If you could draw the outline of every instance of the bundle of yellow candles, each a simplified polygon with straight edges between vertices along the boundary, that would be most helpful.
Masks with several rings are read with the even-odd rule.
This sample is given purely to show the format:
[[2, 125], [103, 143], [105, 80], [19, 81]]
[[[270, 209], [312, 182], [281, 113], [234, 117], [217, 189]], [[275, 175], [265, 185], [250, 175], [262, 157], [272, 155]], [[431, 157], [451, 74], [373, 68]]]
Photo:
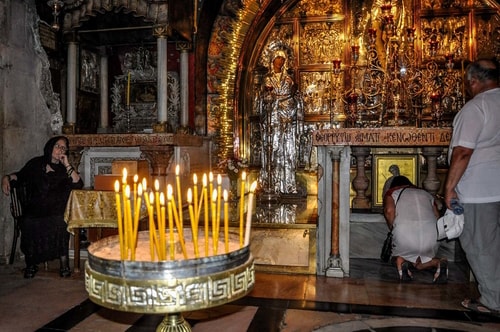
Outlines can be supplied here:
[[[123, 168], [123, 177], [121, 191], [119, 180], [115, 182], [117, 218], [121, 260], [135, 260], [138, 237], [140, 210], [143, 199], [149, 216], [149, 250], [152, 261], [175, 260], [175, 245], [180, 245], [183, 259], [205, 257], [219, 254], [219, 238], [223, 233], [224, 243], [224, 252], [229, 253], [229, 203], [227, 190], [222, 190], [222, 175], [218, 174], [215, 189], [213, 182], [214, 177], [213, 173], [203, 174], [202, 180], [201, 195], [199, 191], [197, 174], [193, 174], [193, 188], [188, 188], [186, 198], [192, 236], [192, 242], [194, 257], [188, 257], [187, 245], [184, 239], [182, 194], [179, 175], [179, 166], [176, 166], [176, 196], [171, 185], [167, 184], [166, 193], [160, 192], [158, 179], [154, 183], [154, 190], [148, 190], [145, 178], [138, 184], [138, 176], [134, 176], [133, 194], [127, 182], [127, 170]], [[249, 244], [253, 198], [257, 183], [253, 182], [249, 189], [247, 217], [244, 221], [244, 198], [246, 187], [246, 173], [243, 171], [241, 179], [241, 195], [239, 207], [239, 242], [240, 248]], [[200, 253], [198, 245], [200, 239], [199, 224], [203, 210], [203, 220], [204, 252]], [[221, 221], [223, 215], [223, 232], [221, 232]], [[212, 246], [211, 251], [209, 245], [210, 235]], [[222, 199], [224, 210], [221, 214]]]

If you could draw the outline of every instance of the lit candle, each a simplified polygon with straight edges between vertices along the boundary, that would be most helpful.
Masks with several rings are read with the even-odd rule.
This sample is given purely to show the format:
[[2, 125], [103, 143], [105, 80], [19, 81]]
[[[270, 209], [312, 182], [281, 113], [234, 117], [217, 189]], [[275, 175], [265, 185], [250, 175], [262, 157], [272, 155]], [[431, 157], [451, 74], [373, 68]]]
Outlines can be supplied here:
[[138, 223], [141, 207], [142, 201], [143, 189], [142, 184], [139, 183], [138, 188], [137, 195], [137, 199], [135, 203], [134, 214], [134, 221], [137, 221], [137, 223], [133, 225], [137, 228], [135, 229], [138, 230]]
[[224, 190], [223, 194], [224, 200], [224, 233], [225, 253], [228, 253], [229, 251], [229, 245], [228, 238], [229, 234], [228, 225], [228, 194], [227, 190]]
[[[159, 221], [161, 214], [160, 203], [159, 194], [160, 196], [159, 189], [159, 181], [157, 178], [154, 182], [155, 194], [155, 199], [156, 205], [155, 203], [156, 211], [156, 217]], [[160, 241], [158, 248], [161, 249], [161, 247], [162, 243]], [[158, 221], [158, 230], [160, 225], [160, 224]]]
[[120, 188], [120, 184], [118, 180], [117, 181], [116, 179], [114, 188], [115, 188], [116, 207], [117, 215], [117, 221], [119, 238], [120, 248], [120, 254], [121, 260], [125, 260], [124, 249], [123, 232], [122, 219], [121, 202], [121, 198], [119, 192]]
[[195, 174], [193, 174], [193, 193], [194, 211], [194, 215], [196, 222], [198, 219], [199, 212], [198, 205], [198, 194], [197, 175]]
[[248, 246], [249, 244], [250, 238], [251, 222], [253, 207], [253, 202], [254, 192], [256, 188], [257, 184], [257, 181], [254, 181], [251, 186], [249, 195], [248, 204], [247, 214], [246, 223], [245, 237], [244, 246]]
[[[221, 209], [222, 189], [222, 178], [221, 174], [218, 174], [217, 179], [217, 209], [216, 218], [217, 226], [219, 229], [221, 214]], [[217, 231], [218, 233], [218, 228]]]
[[155, 235], [156, 229], [155, 231], [154, 215], [153, 206], [154, 200], [154, 196], [153, 192], [150, 192], [150, 195], [148, 200], [146, 195], [146, 201], [148, 209], [149, 219], [149, 232], [150, 248], [151, 260], [154, 261], [155, 255]]
[[198, 241], [198, 234], [195, 213], [193, 210], [193, 206], [192, 201], [193, 200], [192, 193], [191, 189], [189, 187], [187, 194], [188, 207], [191, 224], [192, 233], [195, 256], [197, 258], [199, 257], [198, 244], [197, 239]]
[[[214, 179], [213, 174], [212, 172], [209, 172], [209, 183], [208, 181], [209, 185], [208, 192], [210, 196], [212, 195], [213, 191], [213, 183]], [[211, 200], [211, 197], [210, 198]]]
[[122, 192], [124, 195], [125, 191], [125, 187], [127, 183], [127, 169], [125, 168], [123, 168], [122, 173]]
[[156, 251], [156, 257], [157, 255], [159, 260], [160, 258], [160, 240], [159, 240], [156, 226], [154, 210], [155, 210], [155, 203], [156, 205], [155, 199], [155, 195], [152, 191], [149, 194], [149, 199], [151, 203], [150, 206], [151, 206], [152, 226], [150, 230], [150, 234], [152, 234], [153, 241], [152, 241], [154, 248]]
[[127, 259], [129, 256], [129, 252], [132, 248], [133, 235], [132, 220], [131, 206], [130, 199], [131, 194], [130, 191], [130, 187], [128, 184], [125, 189], [125, 193], [126, 199], [124, 202], [125, 212], [126, 210], [125, 217], [125, 237], [126, 249], [126, 253]]
[[134, 216], [133, 229], [133, 233], [132, 260], [135, 260], [136, 245], [137, 241], [139, 222], [139, 218], [141, 205], [142, 189], [142, 184], [139, 184], [138, 189], [138, 191], [136, 195], [136, 201], [134, 201]]
[[212, 223], [212, 227], [213, 247], [213, 253], [217, 255], [217, 248], [218, 240], [217, 242], [218, 237], [217, 228], [217, 224], [216, 215], [217, 217], [216, 208], [217, 196], [217, 191], [215, 188], [212, 193], [211, 205]]
[[243, 224], [244, 218], [244, 203], [245, 189], [246, 177], [246, 173], [247, 172], [243, 171], [241, 177], [241, 187], [240, 198], [239, 209], [240, 229], [240, 248], [243, 244], [243, 228], [244, 222]]
[[204, 228], [205, 248], [205, 256], [208, 256], [208, 205], [209, 205], [207, 189], [207, 177], [205, 173], [202, 180], [203, 182], [203, 192], [204, 212]]
[[[180, 226], [180, 219], [177, 210], [175, 200], [175, 198], [173, 194], [173, 189], [171, 185], [167, 185], [167, 198], [171, 203], [172, 207], [173, 219], [173, 223], [174, 221], [177, 228], [179, 236], [179, 240], [185, 258], [187, 258], [187, 254], [185, 249], [185, 245], [183, 235], [182, 226]], [[168, 194], [170, 191], [170, 197]]]
[[127, 86], [126, 98], [126, 102], [127, 108], [130, 104], [130, 95], [131, 79], [131, 74], [129, 71], [128, 75]]
[[179, 165], [177, 165], [175, 171], [176, 175], [177, 195], [178, 213], [179, 225], [177, 226], [179, 234], [182, 234], [183, 230], [182, 231], [183, 225], [182, 200], [181, 196], [182, 196], [181, 192], [180, 177], [179, 175], [180, 171]]
[[[172, 212], [173, 212], [174, 223], [177, 225], [179, 224], [179, 218], [178, 214], [175, 200], [175, 196], [173, 194], [173, 189], [171, 185], [169, 183], [167, 186], [167, 200], [171, 202], [173, 210]], [[171, 195], [168, 195], [169, 190], [171, 193]]]
[[[161, 216], [160, 214], [158, 225], [159, 223], [159, 234], [160, 242], [159, 240], [161, 253], [160, 255], [162, 261], [166, 259], [166, 237], [165, 230], [166, 226], [165, 219], [165, 197], [163, 192], [161, 192], [160, 197], [160, 203], [161, 207], [160, 210]], [[169, 229], [170, 235], [169, 246], [171, 259], [173, 259], [174, 252], [173, 247], [173, 228], [169, 222]]]
[[134, 184], [133, 182], [133, 193], [134, 197], [133, 195], [134, 201], [133, 199], [134, 203], [135, 203], [137, 199], [137, 188], [138, 176], [139, 175], [135, 174], [133, 180]]
[[169, 238], [170, 256], [173, 261], [174, 257], [174, 253], [173, 248], [174, 243], [173, 238], [173, 223], [174, 225], [172, 210], [175, 210], [175, 205], [173, 208], [172, 205], [172, 201], [173, 193], [172, 195], [173, 190], [171, 186], [169, 184], [167, 187], [167, 198], [169, 225], [169, 232], [170, 236]]

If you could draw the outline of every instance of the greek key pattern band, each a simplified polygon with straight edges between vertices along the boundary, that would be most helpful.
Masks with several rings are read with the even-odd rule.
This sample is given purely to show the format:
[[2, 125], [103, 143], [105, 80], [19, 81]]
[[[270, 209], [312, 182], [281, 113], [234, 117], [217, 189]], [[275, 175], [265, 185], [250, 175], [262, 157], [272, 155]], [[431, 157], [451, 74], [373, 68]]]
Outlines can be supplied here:
[[85, 275], [85, 286], [91, 300], [100, 305], [112, 309], [130, 312], [147, 313], [167, 313], [189, 311], [221, 305], [238, 299], [249, 293], [256, 282], [253, 259], [244, 264], [229, 270], [219, 272], [214, 274], [180, 279], [174, 278], [167, 280], [150, 280], [146, 279], [134, 280], [113, 277], [94, 271], [86, 262]]

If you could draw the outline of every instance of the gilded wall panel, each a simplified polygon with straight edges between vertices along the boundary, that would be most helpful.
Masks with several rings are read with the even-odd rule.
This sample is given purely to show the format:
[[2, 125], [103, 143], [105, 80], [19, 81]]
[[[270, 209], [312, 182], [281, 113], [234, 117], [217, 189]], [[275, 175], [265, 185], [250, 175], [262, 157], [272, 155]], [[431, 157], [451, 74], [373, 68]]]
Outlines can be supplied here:
[[304, 102], [304, 114], [329, 114], [331, 109], [331, 102], [334, 92], [331, 88], [332, 76], [331, 72], [302, 72], [300, 75], [300, 90], [302, 94]]
[[488, 57], [500, 57], [500, 20], [498, 16], [479, 16], [476, 18], [477, 22], [476, 36], [477, 44], [477, 58]]
[[283, 15], [283, 17], [302, 17], [321, 16], [335, 14], [343, 14], [343, 0], [301, 0], [295, 7]]
[[300, 36], [300, 42], [299, 46], [300, 50], [300, 64], [303, 65], [331, 63], [331, 60], [337, 58], [342, 58], [344, 45], [344, 36], [343, 21], [337, 21], [335, 22], [320, 22], [306, 23], [301, 25]]
[[424, 62], [430, 60], [436, 56], [444, 56], [448, 53], [454, 54], [456, 59], [468, 59], [470, 56], [467, 42], [469, 39], [470, 30], [468, 22], [468, 16], [462, 14], [461, 16], [445, 17], [425, 17], [421, 19], [422, 51]]

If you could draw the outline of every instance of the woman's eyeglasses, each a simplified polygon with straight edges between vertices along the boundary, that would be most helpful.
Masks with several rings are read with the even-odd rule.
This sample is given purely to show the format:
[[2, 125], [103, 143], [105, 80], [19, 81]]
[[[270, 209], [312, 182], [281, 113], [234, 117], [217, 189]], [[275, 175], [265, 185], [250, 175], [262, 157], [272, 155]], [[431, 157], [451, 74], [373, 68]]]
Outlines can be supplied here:
[[54, 148], [56, 148], [62, 151], [62, 152], [66, 152], [67, 151], [67, 147], [65, 146], [63, 146], [56, 144], [55, 143]]

